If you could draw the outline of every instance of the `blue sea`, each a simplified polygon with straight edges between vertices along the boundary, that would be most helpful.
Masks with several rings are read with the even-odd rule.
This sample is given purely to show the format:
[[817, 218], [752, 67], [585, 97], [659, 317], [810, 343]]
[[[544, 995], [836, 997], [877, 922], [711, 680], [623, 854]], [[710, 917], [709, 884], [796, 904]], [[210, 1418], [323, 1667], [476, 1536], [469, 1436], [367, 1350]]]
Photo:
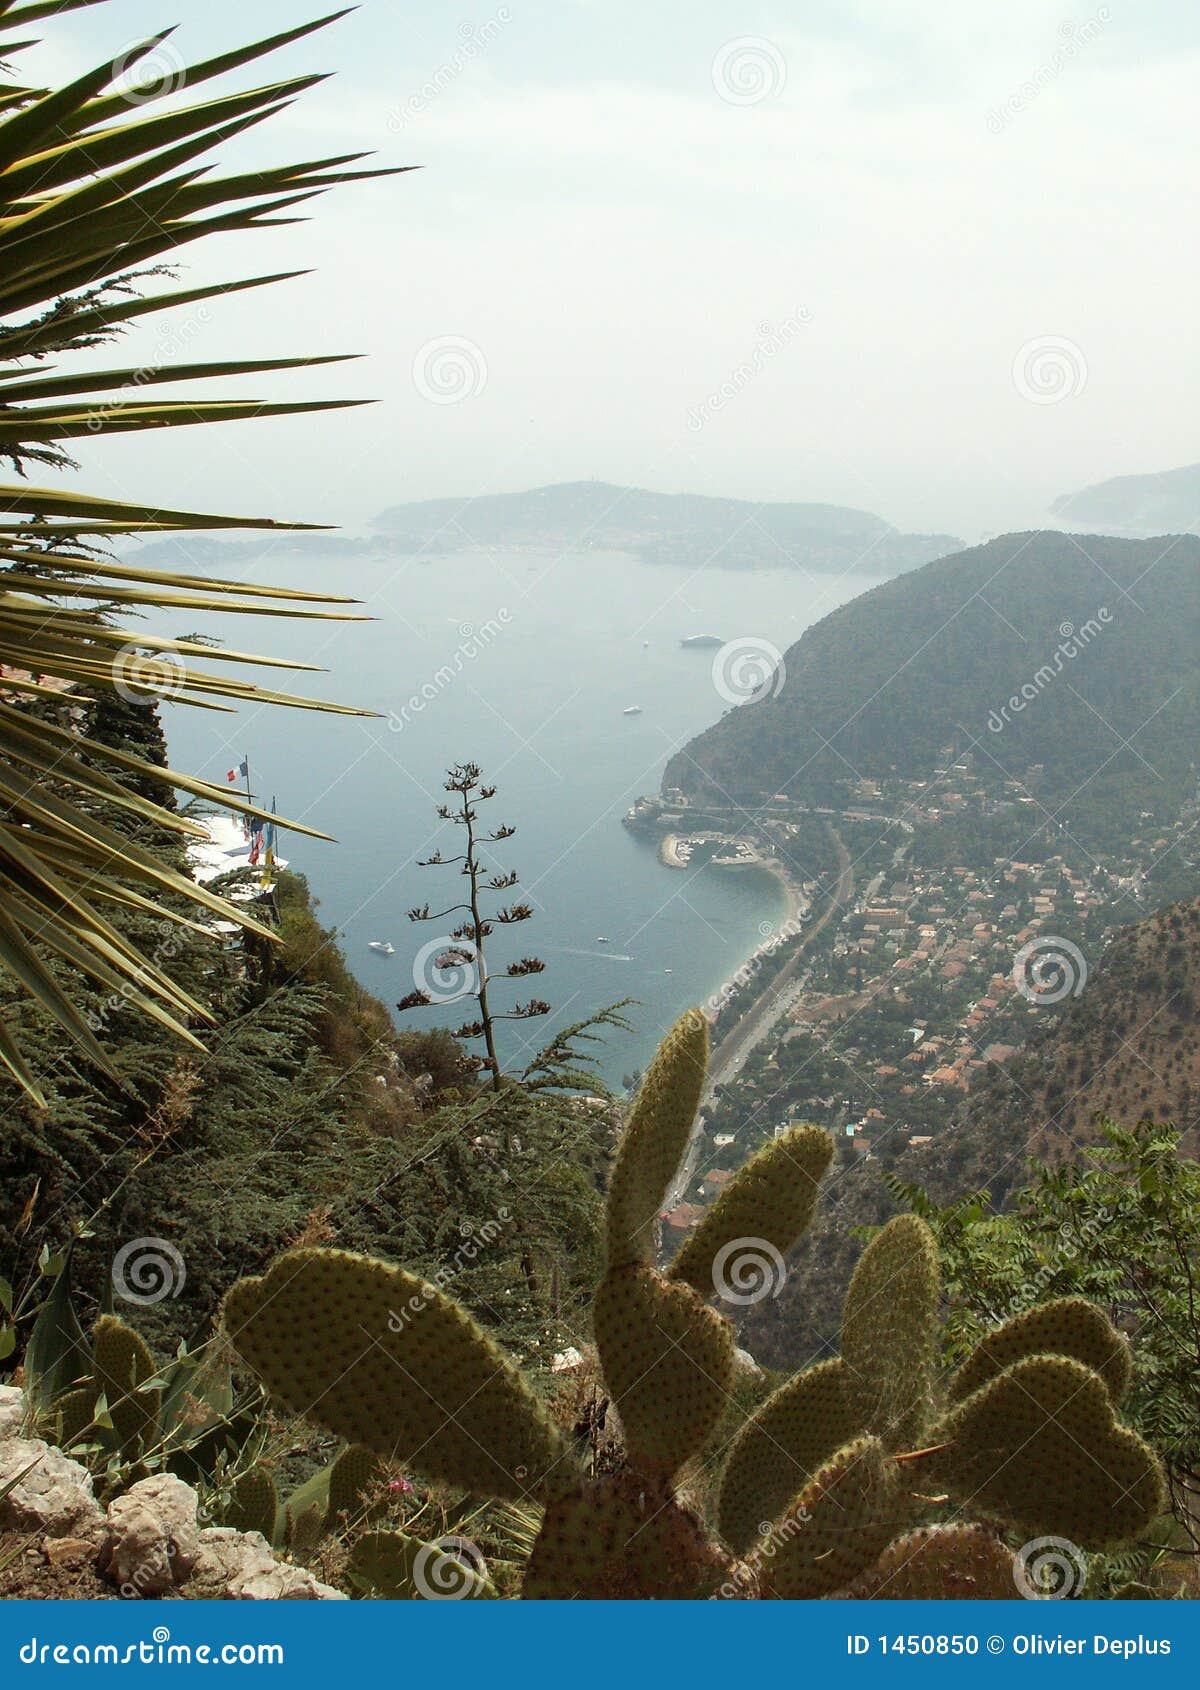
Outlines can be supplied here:
[[[335, 837], [335, 844], [284, 834], [279, 851], [309, 879], [323, 921], [337, 929], [351, 967], [365, 987], [392, 1005], [417, 983], [425, 986], [453, 917], [427, 926], [409, 923], [407, 909], [428, 902], [435, 912], [460, 900], [463, 882], [452, 869], [418, 867], [418, 858], [457, 850], [456, 833], [435, 817], [447, 764], [475, 760], [498, 790], [486, 817], [518, 830], [493, 852], [497, 868], [515, 868], [534, 919], [499, 934], [490, 968], [532, 952], [548, 964], [543, 976], [494, 989], [496, 999], [545, 997], [553, 1016], [504, 1027], [505, 1066], [519, 1068], [552, 1030], [626, 997], [634, 1031], [608, 1033], [599, 1052], [601, 1073], [612, 1083], [644, 1065], [662, 1032], [683, 1009], [711, 995], [785, 915], [784, 893], [766, 873], [667, 869], [620, 821], [637, 795], [657, 789], [670, 753], [733, 706], [714, 682], [714, 651], [682, 649], [681, 637], [699, 633], [786, 649], [808, 625], [876, 582], [783, 569], [749, 573], [647, 565], [623, 555], [474, 552], [432, 557], [327, 558], [290, 552], [283, 537], [273, 555], [208, 573], [355, 596], [367, 623], [288, 622], [256, 617], [208, 618], [204, 627], [231, 649], [299, 658], [329, 671], [319, 676], [241, 670], [278, 688], [350, 703], [377, 715], [359, 719], [252, 705], [232, 715], [168, 704], [164, 713], [174, 765], [223, 784], [228, 770], [248, 758], [254, 796]], [[397, 1020], [406, 1026], [454, 1025], [471, 1015], [469, 1001], [412, 1011]], [[370, 951], [371, 940], [390, 941], [392, 957]], [[443, 974], [432, 983], [448, 992], [454, 983]]]

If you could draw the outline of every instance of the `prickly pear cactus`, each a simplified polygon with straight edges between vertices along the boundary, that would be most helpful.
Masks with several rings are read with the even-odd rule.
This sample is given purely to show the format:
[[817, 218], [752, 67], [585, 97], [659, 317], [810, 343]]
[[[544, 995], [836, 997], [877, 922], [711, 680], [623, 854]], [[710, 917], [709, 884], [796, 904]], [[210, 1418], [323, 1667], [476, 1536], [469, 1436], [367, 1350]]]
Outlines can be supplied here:
[[755, 1156], [717, 1199], [671, 1263], [669, 1277], [686, 1282], [707, 1298], [728, 1288], [728, 1273], [737, 1271], [738, 1245], [766, 1246], [768, 1250], [784, 1257], [809, 1227], [821, 1181], [832, 1159], [833, 1143], [828, 1132], [812, 1125], [790, 1128]]
[[1081, 1298], [1055, 1300], [1017, 1315], [984, 1336], [949, 1384], [948, 1398], [958, 1402], [1015, 1363], [1038, 1354], [1056, 1354], [1074, 1358], [1101, 1377], [1114, 1405], [1121, 1403], [1130, 1382], [1132, 1363], [1128, 1341], [1115, 1330], [1101, 1311]]
[[943, 1446], [917, 1465], [922, 1474], [1028, 1535], [1058, 1535], [1087, 1547], [1108, 1548], [1136, 1537], [1166, 1505], [1159, 1463], [1141, 1436], [1116, 1422], [1109, 1393], [1100, 1377], [1081, 1363], [1060, 1355], [1042, 1355], [1021, 1359], [958, 1404], [935, 1429], [932, 1443]]
[[607, 1245], [609, 1268], [651, 1261], [655, 1229], [665, 1199], [687, 1145], [705, 1082], [708, 1056], [708, 1024], [700, 1011], [694, 1009], [681, 1018], [661, 1045], [647, 1071], [621, 1144], [611, 1178], [607, 1207]]
[[267, 1472], [252, 1469], [240, 1475], [234, 1484], [231, 1497], [223, 1512], [222, 1521], [224, 1525], [244, 1532], [257, 1531], [269, 1542], [274, 1542], [278, 1509], [278, 1499], [275, 1483]]
[[517, 1499], [541, 1492], [567, 1456], [566, 1446], [530, 1386], [511, 1362], [458, 1304], [405, 1270], [336, 1250], [298, 1249], [278, 1257], [264, 1277], [239, 1282], [225, 1300], [224, 1323], [231, 1342], [271, 1391], [293, 1410], [383, 1457], [419, 1465], [426, 1474], [484, 1495]]
[[744, 1553], [823, 1466], [840, 1449], [852, 1440], [861, 1427], [845, 1384], [845, 1364], [836, 1357], [794, 1376], [749, 1417], [731, 1444], [720, 1483], [717, 1522], [722, 1536], [737, 1553]]
[[92, 1334], [93, 1372], [95, 1386], [104, 1396], [121, 1456], [127, 1460], [134, 1460], [153, 1443], [161, 1401], [161, 1390], [148, 1384], [156, 1372], [156, 1364], [148, 1347], [137, 1333], [114, 1315], [102, 1315], [97, 1321]]
[[[378, 1458], [393, 1459], [474, 1496], [534, 1500], [544, 1511], [522, 1586], [527, 1599], [1010, 1596], [1014, 1564], [993, 1523], [1101, 1548], [1136, 1538], [1162, 1509], [1163, 1483], [1157, 1457], [1114, 1416], [1128, 1376], [1128, 1350], [1101, 1313], [1075, 1300], [1045, 1306], [988, 1334], [939, 1399], [934, 1358], [940, 1291], [937, 1248], [926, 1224], [910, 1214], [889, 1222], [864, 1250], [846, 1298], [842, 1355], [796, 1375], [753, 1412], [729, 1444], [711, 1524], [689, 1491], [732, 1399], [733, 1329], [707, 1300], [721, 1290], [719, 1264], [730, 1247], [758, 1243], [783, 1258], [806, 1227], [833, 1147], [819, 1128], [799, 1127], [766, 1147], [741, 1170], [664, 1274], [653, 1262], [657, 1220], [687, 1146], [704, 1083], [708, 1028], [696, 1011], [675, 1026], [650, 1066], [617, 1155], [607, 1206], [607, 1268], [596, 1297], [593, 1329], [603, 1373], [624, 1427], [628, 1465], [618, 1473], [587, 1479], [529, 1383], [459, 1305], [398, 1267], [329, 1250], [293, 1250], [228, 1294], [223, 1318], [230, 1341], [275, 1396]], [[352, 1552], [353, 1576], [379, 1594], [415, 1595], [416, 1566], [438, 1566], [439, 1549], [396, 1533], [368, 1532]], [[937, 1522], [946, 1505], [965, 1517], [952, 1526]]]
[[630, 1266], [609, 1270], [597, 1291], [594, 1309], [594, 1332], [604, 1374], [620, 1411], [631, 1465], [646, 1478], [667, 1480], [702, 1452], [728, 1402], [733, 1371], [733, 1335], [728, 1323], [708, 1307], [689, 1285], [670, 1283], [650, 1267]]

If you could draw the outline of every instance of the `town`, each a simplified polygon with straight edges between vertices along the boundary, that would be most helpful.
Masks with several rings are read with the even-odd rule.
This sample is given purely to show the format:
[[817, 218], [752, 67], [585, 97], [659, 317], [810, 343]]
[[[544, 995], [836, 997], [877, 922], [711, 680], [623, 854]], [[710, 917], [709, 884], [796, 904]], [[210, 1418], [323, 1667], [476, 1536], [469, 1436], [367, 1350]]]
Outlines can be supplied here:
[[1188, 853], [1198, 814], [1194, 796], [1172, 822], [1144, 815], [1145, 830], [1119, 855], [1085, 849], [1067, 819], [1039, 796], [1040, 766], [1014, 777], [997, 773], [979, 753], [950, 745], [925, 779], [855, 777], [829, 804], [813, 805], [778, 792], [757, 806], [722, 803], [673, 790], [639, 799], [624, 819], [631, 831], [659, 842], [662, 861], [679, 868], [743, 862], [778, 874], [792, 895], [789, 921], [706, 1006], [713, 1028], [713, 1077], [686, 1183], [664, 1217], [668, 1245], [690, 1232], [739, 1167], [767, 1138], [799, 1119], [832, 1129], [846, 1160], [875, 1157], [885, 1164], [901, 1149], [953, 1130], [957, 1109], [979, 1075], [1014, 1056], [1040, 1016], [1053, 1015], [1080, 993], [1117, 925], [1140, 917], [1193, 876]]

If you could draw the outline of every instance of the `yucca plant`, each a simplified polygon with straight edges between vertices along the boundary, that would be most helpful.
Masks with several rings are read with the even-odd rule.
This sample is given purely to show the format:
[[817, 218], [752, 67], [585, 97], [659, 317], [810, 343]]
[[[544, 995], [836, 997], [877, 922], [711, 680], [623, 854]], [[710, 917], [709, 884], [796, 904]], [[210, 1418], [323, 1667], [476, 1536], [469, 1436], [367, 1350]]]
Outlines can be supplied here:
[[[180, 924], [190, 919], [177, 897], [253, 929], [253, 919], [167, 866], [150, 849], [98, 818], [96, 807], [114, 806], [139, 826], [198, 832], [169, 802], [173, 788], [240, 810], [249, 807], [227, 791], [87, 738], [82, 702], [113, 687], [151, 707], [159, 698], [223, 709], [222, 699], [345, 709], [280, 693], [195, 663], [212, 652], [207, 641], [167, 638], [121, 625], [120, 615], [146, 610], [219, 611], [294, 616], [348, 616], [349, 599], [146, 569], [112, 554], [112, 538], [220, 528], [296, 528], [308, 525], [168, 509], [29, 484], [29, 472], [73, 468], [67, 444], [78, 438], [325, 409], [357, 401], [158, 398], [158, 386], [335, 362], [329, 356], [74, 371], [68, 355], [90, 352], [151, 315], [285, 280], [296, 271], [179, 290], [169, 281], [177, 254], [207, 234], [277, 227], [304, 201], [342, 182], [389, 172], [355, 167], [363, 153], [226, 175], [213, 173], [206, 154], [282, 109], [322, 77], [306, 74], [194, 102], [191, 92], [335, 21], [340, 12], [187, 68], [158, 34], [57, 89], [24, 87], [7, 68], [33, 41], [26, 30], [107, 0], [0, 0], [0, 413], [0, 451], [16, 477], [0, 486], [0, 962], [99, 1066], [106, 1056], [70, 998], [71, 969], [115, 990], [192, 1044], [206, 1009], [124, 939], [104, 907], [149, 908]], [[14, 1035], [0, 1024], [0, 1061], [36, 1100], [41, 1094]], [[222, 650], [223, 664], [264, 663], [252, 654]], [[143, 781], [160, 783], [164, 805], [138, 793]]]

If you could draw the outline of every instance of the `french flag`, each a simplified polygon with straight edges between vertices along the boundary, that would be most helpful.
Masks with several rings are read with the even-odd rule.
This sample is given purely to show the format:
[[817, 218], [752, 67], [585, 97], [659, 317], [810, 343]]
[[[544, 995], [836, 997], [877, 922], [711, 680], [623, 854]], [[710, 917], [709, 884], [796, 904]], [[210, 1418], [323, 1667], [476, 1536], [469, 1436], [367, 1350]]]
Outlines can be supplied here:
[[242, 778], [248, 778], [248, 760], [243, 760], [236, 768], [228, 771], [227, 776], [227, 781], [233, 783], [239, 776]]

